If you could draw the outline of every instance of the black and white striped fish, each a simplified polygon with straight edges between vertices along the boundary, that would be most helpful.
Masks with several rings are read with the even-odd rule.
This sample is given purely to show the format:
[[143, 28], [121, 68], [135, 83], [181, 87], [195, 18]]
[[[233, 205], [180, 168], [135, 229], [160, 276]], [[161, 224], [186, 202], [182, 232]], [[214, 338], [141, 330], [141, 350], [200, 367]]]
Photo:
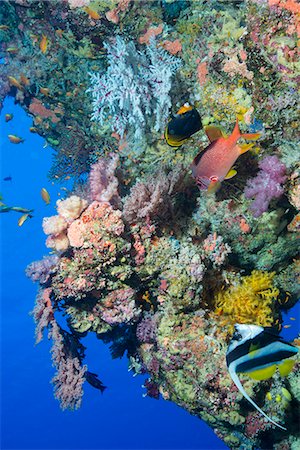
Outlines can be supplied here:
[[265, 328], [255, 325], [235, 324], [235, 332], [229, 345], [226, 356], [226, 360], [229, 373], [233, 381], [239, 390], [248, 401], [264, 416], [271, 422], [282, 429], [287, 429], [274, 421], [261, 410], [258, 406], [248, 395], [244, 389], [237, 374], [240, 373], [245, 373], [254, 379], [259, 380], [267, 379], [272, 377], [278, 367], [281, 376], [286, 376], [292, 369], [295, 361], [288, 359], [294, 356], [298, 351], [298, 349], [282, 339], [278, 334], [275, 334], [273, 328]]

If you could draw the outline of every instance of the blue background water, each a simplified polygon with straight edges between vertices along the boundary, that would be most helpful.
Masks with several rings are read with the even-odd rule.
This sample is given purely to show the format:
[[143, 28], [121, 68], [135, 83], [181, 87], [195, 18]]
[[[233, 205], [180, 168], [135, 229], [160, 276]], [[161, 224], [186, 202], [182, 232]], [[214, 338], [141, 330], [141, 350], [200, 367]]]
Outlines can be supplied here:
[[[53, 396], [50, 381], [54, 373], [49, 353], [50, 345], [46, 337], [38, 346], [34, 347], [34, 323], [28, 312], [33, 308], [37, 286], [25, 277], [24, 269], [31, 261], [39, 259], [50, 251], [44, 246], [45, 238], [41, 227], [42, 217], [55, 214], [55, 201], [59, 198], [60, 186], [51, 184], [47, 178], [47, 173], [51, 165], [53, 151], [40, 136], [28, 132], [33, 122], [20, 107], [14, 106], [13, 99], [7, 98], [0, 118], [1, 128], [1, 192], [7, 205], [34, 208], [34, 217], [19, 228], [17, 222], [20, 214], [13, 212], [1, 215], [1, 343], [2, 349], [1, 374], [1, 449], [197, 449], [206, 450], [227, 448], [214, 434], [206, 424], [170, 402], [141, 397], [145, 391], [142, 387], [145, 376], [132, 377], [126, 358], [112, 360], [108, 348], [92, 335], [82, 341], [87, 347], [87, 363], [92, 372], [98, 373], [99, 377], [108, 388], [103, 395], [85, 383], [85, 391], [81, 409], [74, 412], [62, 412]], [[296, 324], [288, 319], [298, 311], [286, 314], [286, 321], [293, 326], [283, 331], [288, 339], [296, 335]], [[39, 195], [42, 187], [47, 189], [51, 197], [51, 204], [46, 206]], [[10, 144], [7, 134], [15, 134], [25, 139], [23, 144]], [[6, 113], [14, 113], [13, 121], [5, 123], [4, 117]], [[13, 182], [2, 180], [10, 174]]]

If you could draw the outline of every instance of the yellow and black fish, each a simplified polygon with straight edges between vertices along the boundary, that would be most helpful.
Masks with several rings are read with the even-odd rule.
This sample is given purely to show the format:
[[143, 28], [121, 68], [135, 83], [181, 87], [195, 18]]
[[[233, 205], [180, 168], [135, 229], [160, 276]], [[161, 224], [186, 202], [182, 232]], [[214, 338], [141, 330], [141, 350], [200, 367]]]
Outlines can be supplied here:
[[249, 396], [246, 392], [237, 375], [239, 373], [244, 373], [256, 380], [264, 380], [272, 377], [278, 367], [281, 376], [286, 376], [292, 369], [295, 362], [291, 358], [297, 354], [298, 349], [282, 339], [278, 334], [275, 334], [273, 328], [264, 328], [260, 326], [247, 324], [235, 324], [235, 332], [229, 345], [226, 356], [226, 360], [229, 373], [233, 381], [239, 390], [248, 401], [265, 417], [272, 423], [280, 428], [285, 429], [284, 427], [273, 420], [262, 411], [259, 407]]
[[200, 116], [197, 110], [186, 102], [178, 111], [169, 121], [166, 127], [165, 133], [165, 137], [166, 141], [170, 146], [174, 147], [178, 147], [182, 145], [189, 138], [195, 133], [201, 129], [202, 125]]

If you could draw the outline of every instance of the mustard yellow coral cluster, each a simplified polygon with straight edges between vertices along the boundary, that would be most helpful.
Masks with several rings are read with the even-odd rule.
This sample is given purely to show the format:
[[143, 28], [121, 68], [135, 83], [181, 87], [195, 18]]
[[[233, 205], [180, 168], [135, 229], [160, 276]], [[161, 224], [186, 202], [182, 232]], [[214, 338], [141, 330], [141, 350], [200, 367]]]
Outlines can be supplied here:
[[215, 120], [220, 121], [226, 119], [228, 122], [228, 117], [234, 122], [237, 116], [240, 122], [244, 122], [245, 115], [251, 107], [251, 98], [239, 84], [235, 87], [233, 86], [229, 91], [222, 86], [216, 83], [211, 82], [211, 83], [204, 86], [203, 91], [203, 108], [207, 107], [212, 108], [211, 112]]
[[274, 321], [274, 305], [279, 294], [279, 290], [273, 286], [274, 272], [269, 273], [260, 271], [253, 271], [250, 276], [242, 277], [241, 281], [227, 289], [218, 293], [215, 298], [215, 303], [216, 307], [215, 312], [221, 318], [220, 325], [227, 328], [228, 333], [233, 332], [233, 325], [236, 323], [245, 323], [263, 326], [271, 326]]

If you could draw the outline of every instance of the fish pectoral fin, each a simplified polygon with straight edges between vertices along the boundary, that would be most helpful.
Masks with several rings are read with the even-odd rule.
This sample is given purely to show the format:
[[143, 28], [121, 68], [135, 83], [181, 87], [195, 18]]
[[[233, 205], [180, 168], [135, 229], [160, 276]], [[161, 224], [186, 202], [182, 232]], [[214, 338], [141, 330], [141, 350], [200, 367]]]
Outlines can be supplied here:
[[246, 153], [247, 151], [251, 149], [254, 145], [253, 143], [249, 144], [240, 144], [239, 146], [240, 150], [240, 154]]
[[221, 186], [221, 182], [217, 181], [218, 182], [211, 182], [208, 187], [207, 192], [210, 194], [216, 193], [220, 188]]
[[262, 135], [261, 133], [245, 133], [247, 134], [242, 134], [241, 137], [247, 140], [253, 140], [255, 141], [259, 139]]
[[233, 178], [237, 173], [238, 172], [234, 169], [230, 169], [226, 176], [225, 175], [225, 180]]
[[295, 361], [290, 359], [288, 359], [284, 361], [278, 366], [279, 372], [282, 377], [287, 376], [291, 371], [292, 370], [295, 363]]
[[211, 142], [212, 142], [224, 136], [221, 129], [213, 125], [209, 125], [204, 128], [204, 129], [207, 136], [210, 141]]
[[258, 381], [265, 380], [271, 378], [274, 374], [276, 370], [276, 365], [274, 365], [261, 369], [256, 370], [249, 372], [247, 372], [247, 375], [253, 379]]

